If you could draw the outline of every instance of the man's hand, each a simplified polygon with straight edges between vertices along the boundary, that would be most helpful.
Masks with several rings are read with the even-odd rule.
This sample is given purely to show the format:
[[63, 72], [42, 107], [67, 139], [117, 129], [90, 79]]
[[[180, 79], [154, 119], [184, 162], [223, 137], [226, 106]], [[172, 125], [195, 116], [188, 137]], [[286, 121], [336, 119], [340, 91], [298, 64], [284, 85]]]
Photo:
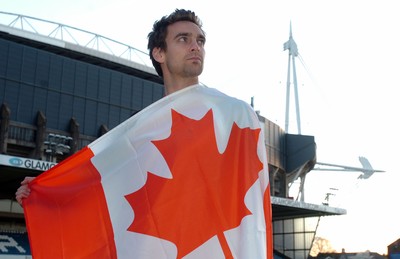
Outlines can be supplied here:
[[21, 182], [21, 186], [17, 189], [16, 194], [16, 199], [18, 203], [22, 206], [22, 203], [23, 199], [27, 198], [29, 195], [31, 191], [28, 185], [35, 177], [25, 177], [23, 181]]

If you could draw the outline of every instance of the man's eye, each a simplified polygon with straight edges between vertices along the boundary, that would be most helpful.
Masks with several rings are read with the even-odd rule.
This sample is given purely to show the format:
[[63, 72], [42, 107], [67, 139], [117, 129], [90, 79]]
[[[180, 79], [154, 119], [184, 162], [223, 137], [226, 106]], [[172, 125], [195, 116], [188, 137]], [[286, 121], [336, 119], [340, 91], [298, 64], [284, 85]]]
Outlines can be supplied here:
[[181, 42], [186, 42], [187, 41], [187, 37], [181, 37], [177, 40]]
[[197, 41], [198, 45], [204, 46], [205, 44], [205, 40], [203, 39], [201, 39]]

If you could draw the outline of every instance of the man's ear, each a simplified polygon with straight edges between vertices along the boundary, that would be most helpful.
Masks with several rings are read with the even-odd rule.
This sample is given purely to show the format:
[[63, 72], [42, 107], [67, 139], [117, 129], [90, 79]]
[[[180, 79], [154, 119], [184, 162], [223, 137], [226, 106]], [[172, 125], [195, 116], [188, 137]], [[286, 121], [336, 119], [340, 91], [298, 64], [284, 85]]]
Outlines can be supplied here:
[[159, 63], [164, 63], [164, 58], [165, 56], [163, 50], [160, 49], [162, 48], [153, 48], [152, 53], [154, 59]]

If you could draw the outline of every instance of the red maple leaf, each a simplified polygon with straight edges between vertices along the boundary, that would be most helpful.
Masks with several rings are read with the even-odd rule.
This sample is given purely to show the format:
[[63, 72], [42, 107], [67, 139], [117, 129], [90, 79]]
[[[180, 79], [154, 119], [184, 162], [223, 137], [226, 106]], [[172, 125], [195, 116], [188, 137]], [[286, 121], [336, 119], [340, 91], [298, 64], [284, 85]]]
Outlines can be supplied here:
[[164, 157], [172, 174], [172, 179], [167, 179], [149, 173], [146, 184], [139, 190], [126, 196], [135, 213], [135, 218], [128, 230], [134, 232], [150, 235], [173, 242], [177, 248], [177, 258], [183, 257], [214, 236], [217, 235], [226, 258], [233, 258], [223, 233], [225, 231], [239, 226], [242, 218], [252, 213], [245, 207], [244, 200], [245, 194], [258, 178], [258, 174], [263, 166], [257, 155], [257, 143], [260, 129], [253, 130], [249, 128], [240, 129], [234, 122], [227, 147], [223, 155], [218, 152], [215, 135], [212, 110], [208, 111], [206, 115], [200, 120], [193, 120], [172, 110], [172, 123], [171, 134], [167, 139], [154, 141], [153, 143]]

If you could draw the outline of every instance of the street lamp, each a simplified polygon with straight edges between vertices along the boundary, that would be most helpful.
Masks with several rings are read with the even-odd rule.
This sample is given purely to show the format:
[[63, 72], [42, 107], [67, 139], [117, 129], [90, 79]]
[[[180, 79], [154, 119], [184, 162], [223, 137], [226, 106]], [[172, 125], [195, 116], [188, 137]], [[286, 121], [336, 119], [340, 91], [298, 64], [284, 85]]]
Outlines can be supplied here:
[[71, 137], [57, 134], [54, 134], [50, 133], [47, 138], [47, 140], [43, 142], [46, 146], [44, 151], [48, 156], [50, 161], [53, 161], [57, 159], [57, 157], [62, 156], [69, 153], [71, 148], [69, 144], [72, 139]]

